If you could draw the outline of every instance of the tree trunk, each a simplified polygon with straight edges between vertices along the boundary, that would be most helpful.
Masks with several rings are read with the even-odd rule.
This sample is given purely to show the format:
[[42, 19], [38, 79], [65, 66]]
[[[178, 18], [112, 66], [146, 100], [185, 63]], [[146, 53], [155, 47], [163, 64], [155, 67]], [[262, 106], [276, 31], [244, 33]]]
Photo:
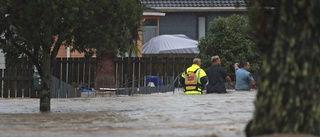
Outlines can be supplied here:
[[98, 58], [97, 63], [97, 67], [95, 83], [95, 89], [104, 88], [115, 88], [116, 86], [115, 70], [115, 66], [114, 61], [112, 56], [106, 53], [102, 56]]
[[[274, 0], [272, 5], [266, 5], [258, 2], [262, 8], [277, 5], [273, 11], [276, 14], [269, 14], [271, 9], [259, 8], [260, 12], [254, 12], [259, 15], [260, 19], [255, 21], [260, 23], [260, 28], [256, 28], [259, 35], [265, 39], [260, 41], [260, 45], [265, 58], [261, 69], [260, 83], [255, 104], [255, 109], [253, 118], [246, 127], [246, 132], [247, 136], [252, 136], [276, 133], [304, 133], [320, 136], [320, 82], [320, 44], [319, 40], [320, 36], [320, 15], [317, 9], [320, 6], [318, 1], [302, 1], [280, 0]], [[265, 22], [258, 22], [265, 19]]]
[[52, 69], [53, 69], [51, 65], [52, 62], [50, 58], [50, 54], [45, 54], [47, 55], [43, 55], [43, 57], [41, 61], [42, 63], [41, 68], [39, 72], [41, 79], [41, 84], [40, 97], [39, 95], [40, 101], [40, 111], [43, 112], [50, 112], [51, 110], [51, 81]]

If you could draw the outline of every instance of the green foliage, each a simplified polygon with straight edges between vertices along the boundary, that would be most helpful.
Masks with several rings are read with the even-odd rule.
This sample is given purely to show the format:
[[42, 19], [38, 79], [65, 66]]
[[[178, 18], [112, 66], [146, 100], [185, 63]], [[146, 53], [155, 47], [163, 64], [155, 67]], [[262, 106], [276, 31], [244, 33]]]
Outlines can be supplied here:
[[[251, 62], [251, 71], [255, 71], [258, 70], [261, 63], [261, 57], [257, 51], [257, 47], [256, 45], [248, 33], [249, 30], [247, 17], [243, 15], [233, 15], [225, 18], [223, 17], [219, 17], [212, 21], [210, 25], [209, 29], [205, 37], [200, 40], [199, 45], [200, 53], [200, 57], [203, 61], [203, 67], [207, 67], [211, 66], [211, 56], [217, 55], [221, 58], [222, 66], [229, 70], [233, 70], [233, 64], [237, 62], [245, 61], [246, 60]], [[234, 71], [228, 71], [232, 73], [228, 74], [233, 77], [234, 75]]]
[[28, 57], [36, 67], [42, 80], [42, 86], [40, 101], [49, 101], [40, 103], [40, 110], [49, 111], [50, 105], [50, 79], [54, 66], [56, 57], [61, 45], [72, 46], [76, 50], [83, 52], [90, 58], [95, 52], [98, 58], [106, 53], [114, 55], [119, 54], [123, 54], [136, 44], [135, 42], [138, 38], [138, 29], [140, 25], [140, 20], [142, 15], [143, 7], [139, 0], [49, 0], [0, 0], [0, 32], [2, 32], [0, 39], [0, 47], [9, 58], [17, 58], [20, 54]]
[[320, 12], [316, 12], [320, 5], [320, 1], [302, 1], [282, 0], [258, 1], [252, 0], [249, 7], [250, 23], [254, 29], [253, 35], [259, 45], [259, 48], [264, 58], [259, 80], [261, 83], [255, 104], [255, 110], [251, 125], [248, 124], [246, 132], [248, 136], [256, 136], [264, 134], [281, 133], [292, 133], [296, 134], [300, 133], [320, 135], [320, 105], [319, 101], [320, 95], [320, 86], [318, 81], [320, 81], [320, 45], [320, 17]]
[[118, 54], [122, 55], [126, 52], [131, 48], [136, 46], [136, 40], [138, 40], [138, 30], [140, 26], [140, 20], [142, 16], [143, 8], [139, 0], [119, 0], [115, 1], [103, 0], [96, 0], [95, 2], [91, 2], [84, 6], [82, 11], [81, 9], [78, 15], [80, 21], [75, 24], [76, 27], [72, 30], [75, 41], [74, 45], [76, 45], [75, 49], [82, 52], [86, 52], [88, 49], [96, 49], [89, 52], [92, 53], [96, 51], [98, 57], [106, 52], [104, 51], [109, 51], [109, 53], [113, 53], [114, 56]]
[[[63, 42], [66, 42], [66, 46], [72, 45], [74, 49], [85, 53], [89, 56], [92, 56], [95, 52], [98, 56], [107, 51], [112, 51], [114, 55], [119, 54], [123, 54], [135, 45], [138, 38], [138, 29], [140, 25], [140, 20], [142, 15], [143, 7], [139, 0], [119, 0], [115, 1], [97, 0], [83, 0], [79, 1], [73, 0], [69, 1], [59, 0], [52, 0], [48, 1], [44, 0], [31, 1], [9, 0], [2, 0], [0, 3], [0, 11], [1, 15], [0, 30], [5, 33], [5, 39], [1, 40], [0, 46], [5, 49], [4, 53], [11, 52], [10, 47], [14, 47], [6, 45], [9, 39], [15, 41], [15, 48], [25, 53], [33, 60], [35, 64], [40, 64], [38, 58], [42, 58], [43, 53], [44, 55], [50, 54], [52, 59], [56, 56], [59, 48]], [[57, 40], [55, 43], [53, 36], [58, 36]], [[49, 50], [53, 47], [52, 51]]]

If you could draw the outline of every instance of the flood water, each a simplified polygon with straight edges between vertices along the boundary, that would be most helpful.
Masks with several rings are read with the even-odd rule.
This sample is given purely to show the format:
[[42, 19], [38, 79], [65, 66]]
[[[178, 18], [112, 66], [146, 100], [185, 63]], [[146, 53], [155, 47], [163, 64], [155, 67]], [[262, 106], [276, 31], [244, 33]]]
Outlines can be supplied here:
[[246, 124], [252, 117], [254, 108], [253, 103], [257, 91], [243, 92], [237, 92], [231, 91], [227, 94], [184, 95], [179, 88], [173, 95], [173, 92], [126, 96], [106, 95], [102, 97], [100, 96], [65, 99], [51, 99], [51, 113], [39, 113], [39, 99], [8, 98], [10, 99], [0, 98], [0, 136], [3, 137], [35, 137], [86, 137], [90, 136], [95, 137], [190, 137], [245, 137], [244, 130]]

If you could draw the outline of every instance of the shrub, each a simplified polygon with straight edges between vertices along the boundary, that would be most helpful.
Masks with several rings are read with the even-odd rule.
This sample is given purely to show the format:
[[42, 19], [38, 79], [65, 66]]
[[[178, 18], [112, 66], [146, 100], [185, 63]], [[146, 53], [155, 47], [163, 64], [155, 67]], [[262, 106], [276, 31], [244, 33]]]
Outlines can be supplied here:
[[257, 49], [257, 46], [253, 40], [249, 35], [250, 29], [248, 25], [248, 18], [244, 15], [232, 15], [228, 17], [219, 17], [213, 20], [210, 24], [209, 29], [205, 37], [201, 38], [199, 42], [199, 48], [200, 52], [199, 56], [202, 60], [202, 67], [205, 68], [211, 66], [211, 56], [216, 55], [220, 57], [221, 61], [221, 65], [227, 69], [229, 74], [234, 81], [235, 79], [234, 74], [233, 63], [238, 62], [245, 60], [249, 61], [252, 65], [250, 71], [253, 73], [258, 70], [261, 63], [261, 57]]

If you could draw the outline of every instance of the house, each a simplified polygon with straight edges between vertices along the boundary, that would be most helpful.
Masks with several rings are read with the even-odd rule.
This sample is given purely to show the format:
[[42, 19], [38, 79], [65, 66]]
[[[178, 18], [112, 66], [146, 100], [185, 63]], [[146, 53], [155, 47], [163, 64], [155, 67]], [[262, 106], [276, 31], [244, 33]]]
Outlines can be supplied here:
[[[146, 35], [145, 35], [147, 40], [151, 39], [152, 37], [160, 35], [159, 34], [159, 26], [159, 21], [160, 17], [165, 16], [165, 13], [162, 13], [154, 9], [150, 8], [147, 7], [144, 11], [142, 20], [144, 23], [145, 25], [147, 22], [147, 25], [143, 27], [147, 28], [145, 29], [141, 29], [147, 31], [144, 33], [153, 34], [149, 37]], [[64, 57], [71, 58], [80, 58], [84, 57], [84, 53], [80, 53], [76, 51], [71, 52], [72, 47], [67, 47], [64, 45], [62, 45], [59, 50], [58, 54], [57, 55], [58, 58], [66, 58]], [[143, 32], [141, 31], [139, 31], [139, 40], [137, 41], [137, 45], [139, 50], [142, 51], [142, 43], [148, 42], [146, 41], [142, 41], [144, 40], [142, 37]], [[140, 57], [143, 55], [139, 54], [138, 57]]]
[[[139, 49], [142, 51], [142, 45], [148, 42], [152, 38], [160, 35], [169, 34], [183, 34], [190, 38], [194, 40], [198, 40], [205, 35], [211, 21], [220, 16], [228, 16], [234, 14], [243, 14], [246, 10], [246, 5], [244, 0], [140, 0], [146, 7], [143, 13], [142, 22], [142, 28], [139, 33], [140, 39], [137, 43]], [[150, 68], [144, 70], [145, 74], [150, 74], [154, 76], [156, 71], [163, 72], [167, 75], [177, 76], [179, 69], [180, 71], [179, 67], [183, 67], [183, 65], [171, 67], [178, 69], [168, 72], [163, 70], [167, 69], [162, 68], [163, 71], [160, 70], [161, 67], [157, 66], [153, 67], [152, 64]], [[119, 72], [118, 71], [124, 68], [119, 68], [115, 67], [117, 72], [115, 72], [109, 71], [114, 69], [103, 70], [103, 72], [95, 72], [101, 77], [106, 77], [110, 78], [114, 75], [118, 78], [121, 73], [121, 78], [127, 75], [126, 72]], [[77, 57], [81, 57], [84, 56], [76, 52], [70, 53], [70, 49], [62, 46], [58, 54], [58, 57], [68, 57], [72, 58]], [[134, 74], [139, 74], [136, 76], [140, 82], [140, 77], [145, 75], [140, 75], [140, 71], [144, 66], [139, 67], [138, 69], [132, 69], [133, 71], [138, 70], [138, 73], [131, 73]], [[104, 83], [99, 81], [100, 82], [96, 82], [96, 87], [105, 87], [106, 83], [104, 86], [101, 86], [97, 83]], [[143, 55], [139, 54], [138, 57], [140, 57]], [[112, 79], [112, 83], [116, 79]], [[115, 85], [114, 83], [109, 85]]]
[[140, 0], [147, 7], [155, 11], [166, 14], [157, 19], [149, 18], [144, 18], [143, 27], [142, 39], [142, 44], [146, 43], [149, 40], [153, 37], [160, 35], [167, 34], [183, 34], [194, 40], [198, 40], [205, 35], [208, 28], [210, 22], [215, 18], [221, 16], [228, 16], [234, 14], [243, 14], [246, 10], [246, 5], [245, 0]]
[[[160, 35], [169, 34], [183, 34], [190, 38], [194, 40], [198, 40], [205, 35], [211, 21], [220, 16], [225, 17], [234, 14], [243, 14], [246, 10], [246, 5], [245, 0], [140, 0], [146, 7], [143, 13], [142, 24], [142, 31], [139, 32], [140, 39], [137, 43], [139, 49], [142, 51], [142, 45], [148, 42], [152, 38]], [[66, 47], [62, 46], [59, 52], [57, 57], [83, 57], [83, 54], [79, 54], [78, 52], [69, 53], [70, 49]], [[141, 57], [141, 54], [136, 56]]]
[[[71, 51], [72, 47], [67, 47], [64, 45], [62, 45], [59, 50], [58, 55], [57, 53], [57, 58], [83, 58], [85, 54], [84, 53], [80, 53], [76, 51], [71, 52], [73, 51]], [[95, 56], [96, 55], [92, 56], [95, 57]]]

